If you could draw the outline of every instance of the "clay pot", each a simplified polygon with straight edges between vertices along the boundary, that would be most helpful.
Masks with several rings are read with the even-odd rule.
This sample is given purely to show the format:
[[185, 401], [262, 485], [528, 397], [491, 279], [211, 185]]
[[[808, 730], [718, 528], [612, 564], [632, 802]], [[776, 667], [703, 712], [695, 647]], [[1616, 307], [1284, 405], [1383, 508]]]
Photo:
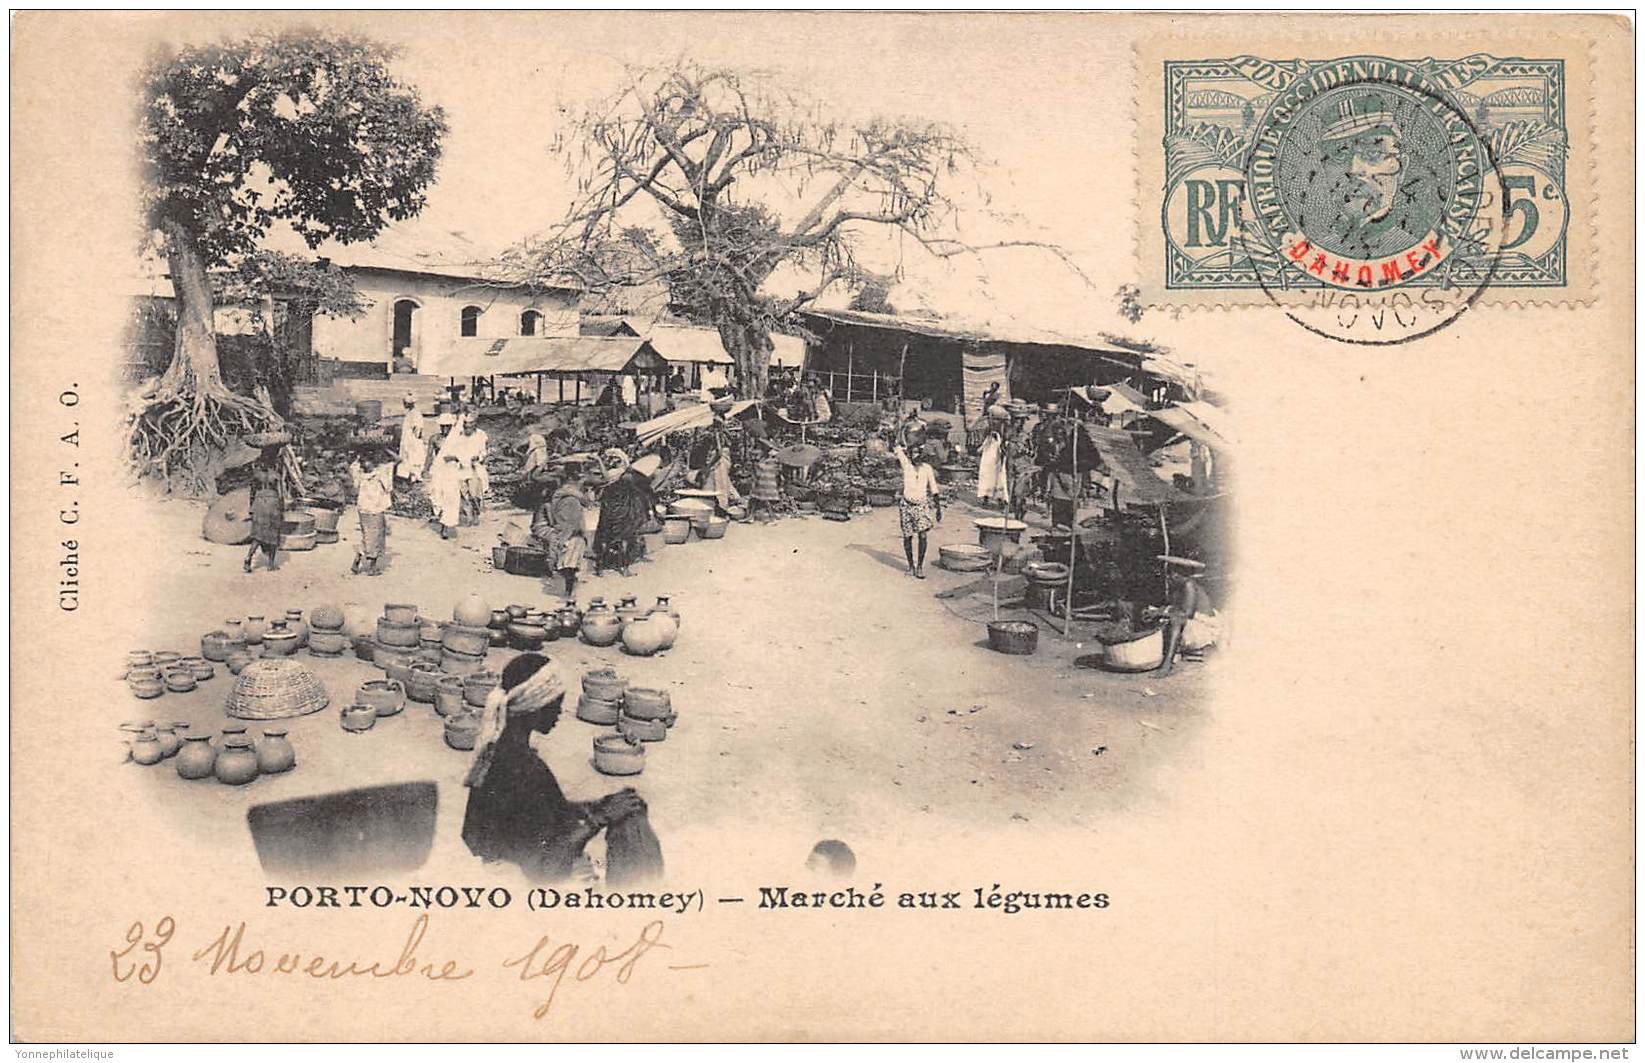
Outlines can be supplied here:
[[511, 621], [524, 618], [528, 611], [527, 606], [516, 604], [511, 604], [506, 607], [505, 611]]
[[622, 734], [597, 736], [593, 741], [593, 765], [601, 774], [622, 776], [639, 774], [643, 771], [645, 759], [644, 748], [639, 743], [632, 741]]
[[591, 645], [602, 647], [613, 645], [621, 636], [623, 623], [613, 611], [607, 610], [596, 612], [591, 608], [582, 620], [581, 631], [583, 639]]
[[491, 643], [492, 632], [488, 627], [454, 622], [446, 627], [442, 637], [442, 648], [468, 654], [485, 654]]
[[585, 693], [579, 699], [575, 715], [579, 720], [603, 726], [616, 725], [621, 714], [618, 701], [597, 698]]
[[405, 683], [405, 692], [409, 700], [424, 704], [432, 704], [435, 698], [435, 687], [444, 674], [437, 665], [417, 661], [410, 668], [409, 677]]
[[419, 623], [419, 642], [425, 646], [431, 643], [438, 644], [442, 638], [444, 623], [433, 619], [422, 619]]
[[583, 616], [582, 612], [573, 606], [569, 606], [559, 610], [555, 615], [561, 637], [574, 638], [579, 633]]
[[474, 749], [480, 729], [480, 720], [478, 714], [463, 712], [445, 718], [444, 738], [447, 745], [456, 750], [469, 751]]
[[539, 623], [531, 623], [524, 619], [511, 622], [509, 629], [510, 645], [517, 649], [525, 651], [533, 651], [540, 648], [548, 636], [546, 625]]
[[158, 670], [150, 668], [137, 670], [127, 675], [128, 688], [137, 698], [150, 699], [161, 696], [166, 691], [166, 685]]
[[617, 615], [625, 624], [641, 616], [644, 611], [637, 605], [637, 595], [624, 595], [616, 611]]
[[231, 650], [230, 643], [225, 633], [221, 631], [213, 631], [202, 636], [200, 643], [201, 650], [200, 655], [204, 660], [220, 662], [225, 661]]
[[408, 622], [393, 621], [385, 617], [376, 623], [376, 641], [383, 646], [414, 647], [418, 645], [420, 636], [419, 625], [415, 620]]
[[315, 628], [309, 635], [309, 650], [312, 655], [324, 657], [339, 657], [352, 647], [349, 636], [339, 631]]
[[427, 645], [419, 647], [412, 656], [413, 663], [425, 663], [439, 666], [442, 660], [443, 649], [437, 644], [431, 646]]
[[294, 655], [299, 647], [298, 633], [291, 629], [284, 618], [272, 622], [268, 630], [264, 633], [261, 645], [262, 656], [266, 658], [287, 657]]
[[362, 684], [358, 689], [355, 700], [357, 704], [373, 706], [379, 716], [391, 716], [400, 712], [404, 707], [406, 700], [405, 686], [397, 680], [391, 678], [380, 680], [370, 680]]
[[369, 730], [374, 726], [378, 715], [376, 710], [373, 706], [356, 704], [344, 708], [341, 712], [341, 726], [344, 730], [357, 733]]
[[506, 608], [491, 610], [488, 626], [493, 629], [505, 629], [511, 619]]
[[224, 621], [222, 632], [230, 642], [244, 645], [245, 639], [244, 622], [238, 618], [231, 618]]
[[357, 658], [368, 663], [375, 663], [377, 645], [374, 638], [368, 634], [360, 634], [351, 636], [355, 653]]
[[464, 684], [463, 677], [452, 675], [444, 675], [436, 682], [434, 706], [436, 713], [443, 717], [455, 715], [465, 711]]
[[632, 717], [625, 712], [619, 719], [618, 724], [619, 734], [636, 742], [658, 742], [667, 738], [667, 723], [662, 720], [651, 720]]
[[688, 542], [692, 526], [691, 518], [680, 516], [669, 516], [663, 522], [663, 540], [665, 544], [678, 545]]
[[674, 638], [679, 638], [679, 620], [670, 612], [663, 612], [663, 607], [659, 606], [646, 614], [646, 620], [655, 625], [663, 640], [660, 651], [674, 646]]
[[131, 751], [132, 759], [140, 765], [149, 766], [158, 763], [165, 758], [163, 747], [155, 732], [150, 730], [135, 737], [131, 744]]
[[244, 785], [254, 780], [259, 773], [258, 758], [250, 739], [243, 735], [226, 736], [215, 758], [213, 773], [220, 782], [230, 785]]
[[384, 606], [383, 619], [395, 625], [415, 625], [418, 621], [418, 613], [416, 605], [400, 603], [389, 603]]
[[247, 728], [245, 724], [237, 721], [225, 724], [220, 730], [220, 739], [214, 744], [219, 752], [230, 739], [242, 737], [246, 735]]
[[225, 661], [225, 665], [233, 675], [239, 675], [244, 668], [255, 659], [250, 652], [244, 649], [239, 649], [230, 653]]
[[310, 630], [308, 624], [303, 621], [303, 610], [293, 608], [286, 610], [285, 618], [287, 627], [298, 636], [298, 646], [307, 646]]
[[168, 691], [179, 693], [189, 692], [196, 688], [197, 682], [193, 671], [185, 667], [174, 667], [165, 673], [165, 686]]
[[256, 743], [255, 754], [258, 771], [262, 774], [276, 774], [291, 770], [296, 764], [295, 751], [287, 737], [288, 732], [284, 729], [264, 729], [262, 740]]
[[477, 595], [470, 595], [457, 603], [453, 611], [453, 621], [469, 627], [484, 627], [490, 622], [492, 610], [488, 604]]
[[341, 510], [325, 507], [316, 507], [312, 512], [316, 533], [321, 535], [336, 534], [341, 514]]
[[191, 658], [184, 658], [178, 663], [185, 664], [192, 671], [197, 681], [204, 681], [212, 678], [215, 673], [214, 665], [202, 657], [193, 657]]
[[645, 617], [631, 621], [622, 628], [622, 638], [625, 651], [631, 654], [641, 656], [649, 656], [661, 649], [666, 639], [667, 632], [662, 624]]
[[620, 703], [624, 697], [629, 681], [621, 677], [612, 669], [604, 668], [586, 672], [582, 678], [582, 688], [584, 693], [592, 697]]
[[464, 697], [468, 705], [478, 708], [484, 706], [488, 693], [500, 684], [501, 678], [497, 672], [483, 671], [467, 676], [464, 681]]
[[249, 646], [255, 646], [260, 645], [268, 628], [268, 624], [264, 616], [259, 615], [247, 616], [243, 627], [244, 641]]
[[157, 725], [153, 731], [161, 747], [163, 757], [168, 758], [177, 754], [182, 744], [182, 740], [170, 725]]
[[335, 632], [343, 629], [345, 622], [345, 615], [340, 607], [330, 604], [324, 604], [313, 609], [310, 614], [310, 618], [313, 630], [321, 630]]
[[666, 691], [654, 688], [628, 687], [623, 699], [623, 710], [626, 715], [643, 720], [670, 720], [673, 716], [670, 694]]
[[203, 734], [191, 734], [186, 736], [182, 746], [176, 757], [174, 766], [179, 777], [189, 780], [197, 780], [209, 777], [213, 774], [217, 754], [210, 742], [210, 736]]
[[440, 650], [441, 669], [450, 676], [466, 677], [485, 671], [485, 654], [467, 654], [448, 649]]
[[153, 666], [163, 672], [170, 669], [168, 668], [181, 659], [181, 654], [169, 651], [156, 651], [153, 655]]
[[128, 672], [137, 669], [152, 667], [153, 663], [153, 654], [149, 651], [129, 651], [127, 662]]
[[729, 526], [730, 521], [728, 517], [718, 516], [710, 516], [699, 528], [700, 537], [707, 540], [723, 539]]

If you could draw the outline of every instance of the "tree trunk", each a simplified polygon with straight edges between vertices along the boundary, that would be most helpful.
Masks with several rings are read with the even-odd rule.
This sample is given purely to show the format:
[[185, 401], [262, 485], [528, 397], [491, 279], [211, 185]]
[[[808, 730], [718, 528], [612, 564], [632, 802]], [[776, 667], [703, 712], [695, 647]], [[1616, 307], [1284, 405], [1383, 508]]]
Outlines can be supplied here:
[[214, 324], [214, 305], [207, 268], [192, 235], [174, 222], [164, 225], [166, 255], [177, 304], [177, 323], [173, 359], [161, 382], [161, 392], [187, 393], [226, 390], [221, 380]]
[[739, 373], [742, 398], [764, 399], [768, 388], [770, 357], [774, 346], [766, 329], [739, 321], [722, 321], [718, 327], [723, 344], [735, 363]]

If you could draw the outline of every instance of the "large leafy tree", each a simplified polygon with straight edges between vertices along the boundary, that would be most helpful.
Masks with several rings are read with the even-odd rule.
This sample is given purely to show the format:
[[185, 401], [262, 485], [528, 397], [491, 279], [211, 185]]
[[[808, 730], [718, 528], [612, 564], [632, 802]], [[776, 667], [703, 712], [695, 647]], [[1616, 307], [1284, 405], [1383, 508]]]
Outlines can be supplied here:
[[286, 223], [313, 248], [328, 239], [344, 243], [372, 239], [391, 221], [408, 218], [420, 210], [435, 173], [447, 124], [439, 107], [424, 107], [415, 89], [399, 81], [390, 68], [392, 53], [380, 45], [351, 37], [304, 31], [259, 35], [227, 43], [186, 47], [157, 57], [145, 70], [139, 136], [144, 176], [144, 212], [151, 238], [166, 260], [176, 296], [177, 326], [173, 357], [165, 374], [145, 382], [133, 407], [129, 442], [138, 473], [204, 484], [212, 453], [232, 437], [278, 423], [278, 416], [261, 399], [232, 392], [221, 379], [213, 321], [213, 271], [242, 270], [272, 226]]
[[[511, 264], [529, 281], [570, 276], [591, 291], [656, 281], [666, 282], [671, 302], [701, 323], [716, 327], [739, 368], [746, 392], [763, 396], [772, 344], [768, 335], [834, 284], [855, 288], [864, 276], [858, 253], [874, 235], [899, 237], [941, 257], [973, 250], [958, 239], [952, 225], [957, 205], [949, 190], [972, 160], [970, 148], [958, 134], [935, 123], [882, 119], [852, 124], [825, 119], [812, 106], [758, 77], [683, 63], [634, 73], [616, 96], [586, 112], [559, 145], [577, 179], [578, 194], [563, 221], [511, 254]], [[779, 278], [798, 278], [793, 294], [775, 295], [767, 288]]]

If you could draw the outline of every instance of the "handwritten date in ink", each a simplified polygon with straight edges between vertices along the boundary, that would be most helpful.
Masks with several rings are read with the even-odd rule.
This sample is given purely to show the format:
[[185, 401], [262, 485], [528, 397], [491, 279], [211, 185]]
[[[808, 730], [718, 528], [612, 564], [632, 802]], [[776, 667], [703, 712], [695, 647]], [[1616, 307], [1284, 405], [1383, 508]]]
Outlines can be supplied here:
[[153, 983], [160, 973], [163, 961], [162, 950], [171, 940], [176, 928], [174, 919], [168, 915], [163, 917], [154, 925], [152, 938], [145, 931], [145, 925], [140, 921], [132, 923], [125, 935], [125, 948], [110, 951], [113, 978], [118, 982], [129, 982], [134, 976], [138, 983], [145, 985]]

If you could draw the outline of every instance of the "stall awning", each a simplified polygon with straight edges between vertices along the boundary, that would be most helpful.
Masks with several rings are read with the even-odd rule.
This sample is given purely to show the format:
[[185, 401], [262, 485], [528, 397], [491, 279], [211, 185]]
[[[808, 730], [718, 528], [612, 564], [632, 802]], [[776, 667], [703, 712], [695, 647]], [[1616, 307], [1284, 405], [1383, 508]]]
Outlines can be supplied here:
[[1160, 421], [1179, 433], [1196, 442], [1216, 450], [1226, 450], [1232, 447], [1235, 441], [1225, 413], [1210, 404], [1202, 402], [1188, 402], [1157, 410], [1148, 411], [1148, 415]]
[[[641, 445], [645, 445], [675, 432], [686, 431], [711, 425], [714, 414], [707, 403], [693, 403], [670, 411], [636, 426], [635, 431]], [[728, 419], [737, 417], [758, 403], [754, 400], [739, 400], [734, 402], [726, 415]]]
[[419, 374], [446, 377], [462, 377], [529, 374], [538, 372], [568, 374], [591, 372], [616, 373], [665, 370], [667, 363], [647, 340], [629, 337], [560, 336], [463, 338], [452, 341], [447, 348], [425, 352], [418, 366]]
[[734, 360], [725, 350], [717, 330], [687, 326], [669, 325], [653, 325], [644, 333], [661, 356], [671, 362], [731, 365]]

